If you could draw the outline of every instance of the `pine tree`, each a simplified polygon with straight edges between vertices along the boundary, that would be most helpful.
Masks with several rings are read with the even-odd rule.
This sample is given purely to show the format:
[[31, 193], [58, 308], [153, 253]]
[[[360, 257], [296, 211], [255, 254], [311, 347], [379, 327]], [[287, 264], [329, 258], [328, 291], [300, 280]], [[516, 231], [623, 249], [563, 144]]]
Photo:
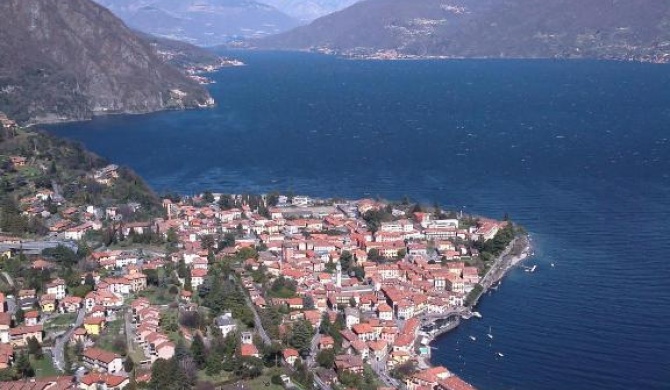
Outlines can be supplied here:
[[194, 360], [199, 370], [205, 367], [206, 361], [206, 351], [204, 343], [202, 338], [198, 332], [196, 334], [191, 345], [191, 354]]
[[188, 270], [184, 279], [184, 290], [188, 291], [192, 291], [193, 290], [192, 285], [192, 278], [190, 270], [189, 272]]
[[123, 364], [124, 369], [127, 373], [131, 373], [133, 370], [135, 366], [135, 364], [131, 357], [129, 356], [127, 356]]
[[15, 363], [15, 368], [18, 375], [23, 378], [33, 377], [35, 374], [33, 367], [31, 365], [28, 355], [22, 352], [18, 356]]

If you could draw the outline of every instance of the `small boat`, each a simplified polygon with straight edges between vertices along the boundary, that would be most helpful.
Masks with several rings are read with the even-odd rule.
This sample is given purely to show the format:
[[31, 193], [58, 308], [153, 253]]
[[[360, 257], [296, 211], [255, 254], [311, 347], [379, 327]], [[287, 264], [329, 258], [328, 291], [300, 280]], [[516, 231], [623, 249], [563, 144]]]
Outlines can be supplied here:
[[487, 337], [489, 337], [489, 339], [493, 339], [493, 336], [491, 331], [491, 327], [489, 327], [489, 332], [487, 333]]
[[500, 352], [497, 352], [497, 355], [501, 357], [504, 357], [504, 354]]
[[471, 313], [472, 315], [473, 316], [477, 318], [481, 318], [480, 319], [483, 317], [479, 312], [475, 311]]
[[476, 337], [472, 335], [469, 336], [469, 337], [472, 341], [476, 341]]
[[555, 265], [552, 261], [551, 266], [552, 268], [556, 266]]
[[537, 265], [532, 265], [534, 266], [525, 269], [526, 272], [531, 272], [529, 273], [535, 272], [535, 271], [537, 267]]

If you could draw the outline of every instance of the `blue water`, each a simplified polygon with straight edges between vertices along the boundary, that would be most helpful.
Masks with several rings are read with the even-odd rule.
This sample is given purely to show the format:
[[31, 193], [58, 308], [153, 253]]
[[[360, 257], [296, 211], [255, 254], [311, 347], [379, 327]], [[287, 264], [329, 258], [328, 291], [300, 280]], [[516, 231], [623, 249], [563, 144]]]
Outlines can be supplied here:
[[[532, 232], [536, 254], [529, 264], [538, 264], [536, 273], [512, 271], [499, 290], [482, 301], [479, 308], [485, 318], [468, 322], [435, 342], [433, 362], [445, 365], [482, 389], [670, 389], [670, 69], [666, 66], [603, 62], [522, 61], [360, 62], [306, 54], [274, 53], [237, 53], [249, 66], [220, 71], [210, 90], [220, 105], [211, 110], [100, 118], [91, 122], [51, 127], [54, 132], [83, 142], [86, 146], [113, 161], [131, 166], [158, 191], [192, 193], [207, 189], [234, 192], [292, 191], [317, 196], [375, 197], [398, 198], [404, 196], [500, 218], [505, 212]], [[490, 326], [495, 339], [486, 338]]]

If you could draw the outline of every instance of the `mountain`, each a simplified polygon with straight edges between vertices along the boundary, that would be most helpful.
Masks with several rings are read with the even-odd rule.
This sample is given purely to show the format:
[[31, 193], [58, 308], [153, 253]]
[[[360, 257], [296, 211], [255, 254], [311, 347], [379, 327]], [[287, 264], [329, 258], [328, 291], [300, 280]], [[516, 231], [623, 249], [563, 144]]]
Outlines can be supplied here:
[[138, 113], [211, 104], [211, 98], [205, 89], [159, 58], [149, 44], [136, 36], [112, 13], [89, 0], [3, 0], [0, 4], [0, 14], [4, 17], [0, 27], [0, 110], [21, 123], [37, 123], [89, 119], [96, 114], [113, 113]]
[[649, 0], [448, 0], [365, 0], [341, 11], [316, 20], [311, 24], [256, 42], [257, 47], [280, 49], [309, 49], [346, 55], [373, 58], [422, 57], [473, 58], [589, 58], [667, 62], [670, 58], [670, 2]]
[[159, 37], [142, 32], [136, 31], [135, 33], [150, 44], [155, 50], [159, 57], [165, 62], [184, 71], [188, 71], [195, 68], [199, 69], [206, 68], [218, 68], [222, 66], [223, 59], [210, 50], [181, 41]]
[[236, 38], [257, 37], [283, 32], [299, 25], [298, 21], [271, 6], [251, 0], [95, 0], [101, 5], [108, 8], [131, 27], [150, 34], [189, 42], [202, 46], [211, 46], [226, 43]]
[[361, 0], [263, 0], [263, 2], [275, 7], [281, 11], [303, 22], [310, 22], [318, 18], [341, 10], [354, 4]]

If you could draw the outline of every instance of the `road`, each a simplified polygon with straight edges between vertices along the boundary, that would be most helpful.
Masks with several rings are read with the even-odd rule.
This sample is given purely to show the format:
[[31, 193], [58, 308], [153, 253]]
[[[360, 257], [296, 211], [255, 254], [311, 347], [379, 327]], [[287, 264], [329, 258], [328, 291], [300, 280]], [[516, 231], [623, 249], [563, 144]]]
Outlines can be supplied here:
[[73, 326], [68, 329], [65, 333], [57, 338], [56, 339], [54, 346], [52, 349], [53, 361], [56, 368], [60, 371], [64, 371], [65, 362], [64, 357], [64, 346], [66, 342], [70, 340], [71, 336], [75, 329], [82, 325], [84, 318], [85, 314], [85, 310], [82, 306], [79, 311], [75, 322]]
[[13, 287], [15, 286], [13, 279], [7, 272], [3, 271], [2, 273], [5, 278], [9, 284]]
[[14, 244], [15, 243], [7, 244], [0, 244], [0, 251], [12, 250], [21, 251], [25, 254], [30, 255], [40, 255], [44, 249], [53, 248], [60, 246], [64, 246], [69, 248], [76, 252], [78, 248], [77, 244], [70, 240], [46, 240], [44, 241], [24, 241]]
[[251, 301], [247, 294], [241, 287], [239, 283], [238, 283], [231, 274], [230, 279], [236, 283], [237, 288], [240, 289], [243, 295], [248, 306], [251, 310], [254, 316], [255, 327], [259, 334], [265, 345], [271, 345], [271, 340], [263, 327], [260, 317], [257, 312], [255, 305]]
[[371, 366], [373, 370], [384, 383], [386, 385], [398, 389], [401, 387], [401, 383], [397, 380], [391, 377], [386, 369], [386, 358], [380, 362], [374, 361], [371, 362]]
[[318, 346], [320, 339], [320, 335], [317, 330], [317, 332], [313, 337], [311, 341], [310, 352], [309, 356], [307, 358], [307, 364], [310, 368], [317, 365], [315, 359], [318, 352]]

